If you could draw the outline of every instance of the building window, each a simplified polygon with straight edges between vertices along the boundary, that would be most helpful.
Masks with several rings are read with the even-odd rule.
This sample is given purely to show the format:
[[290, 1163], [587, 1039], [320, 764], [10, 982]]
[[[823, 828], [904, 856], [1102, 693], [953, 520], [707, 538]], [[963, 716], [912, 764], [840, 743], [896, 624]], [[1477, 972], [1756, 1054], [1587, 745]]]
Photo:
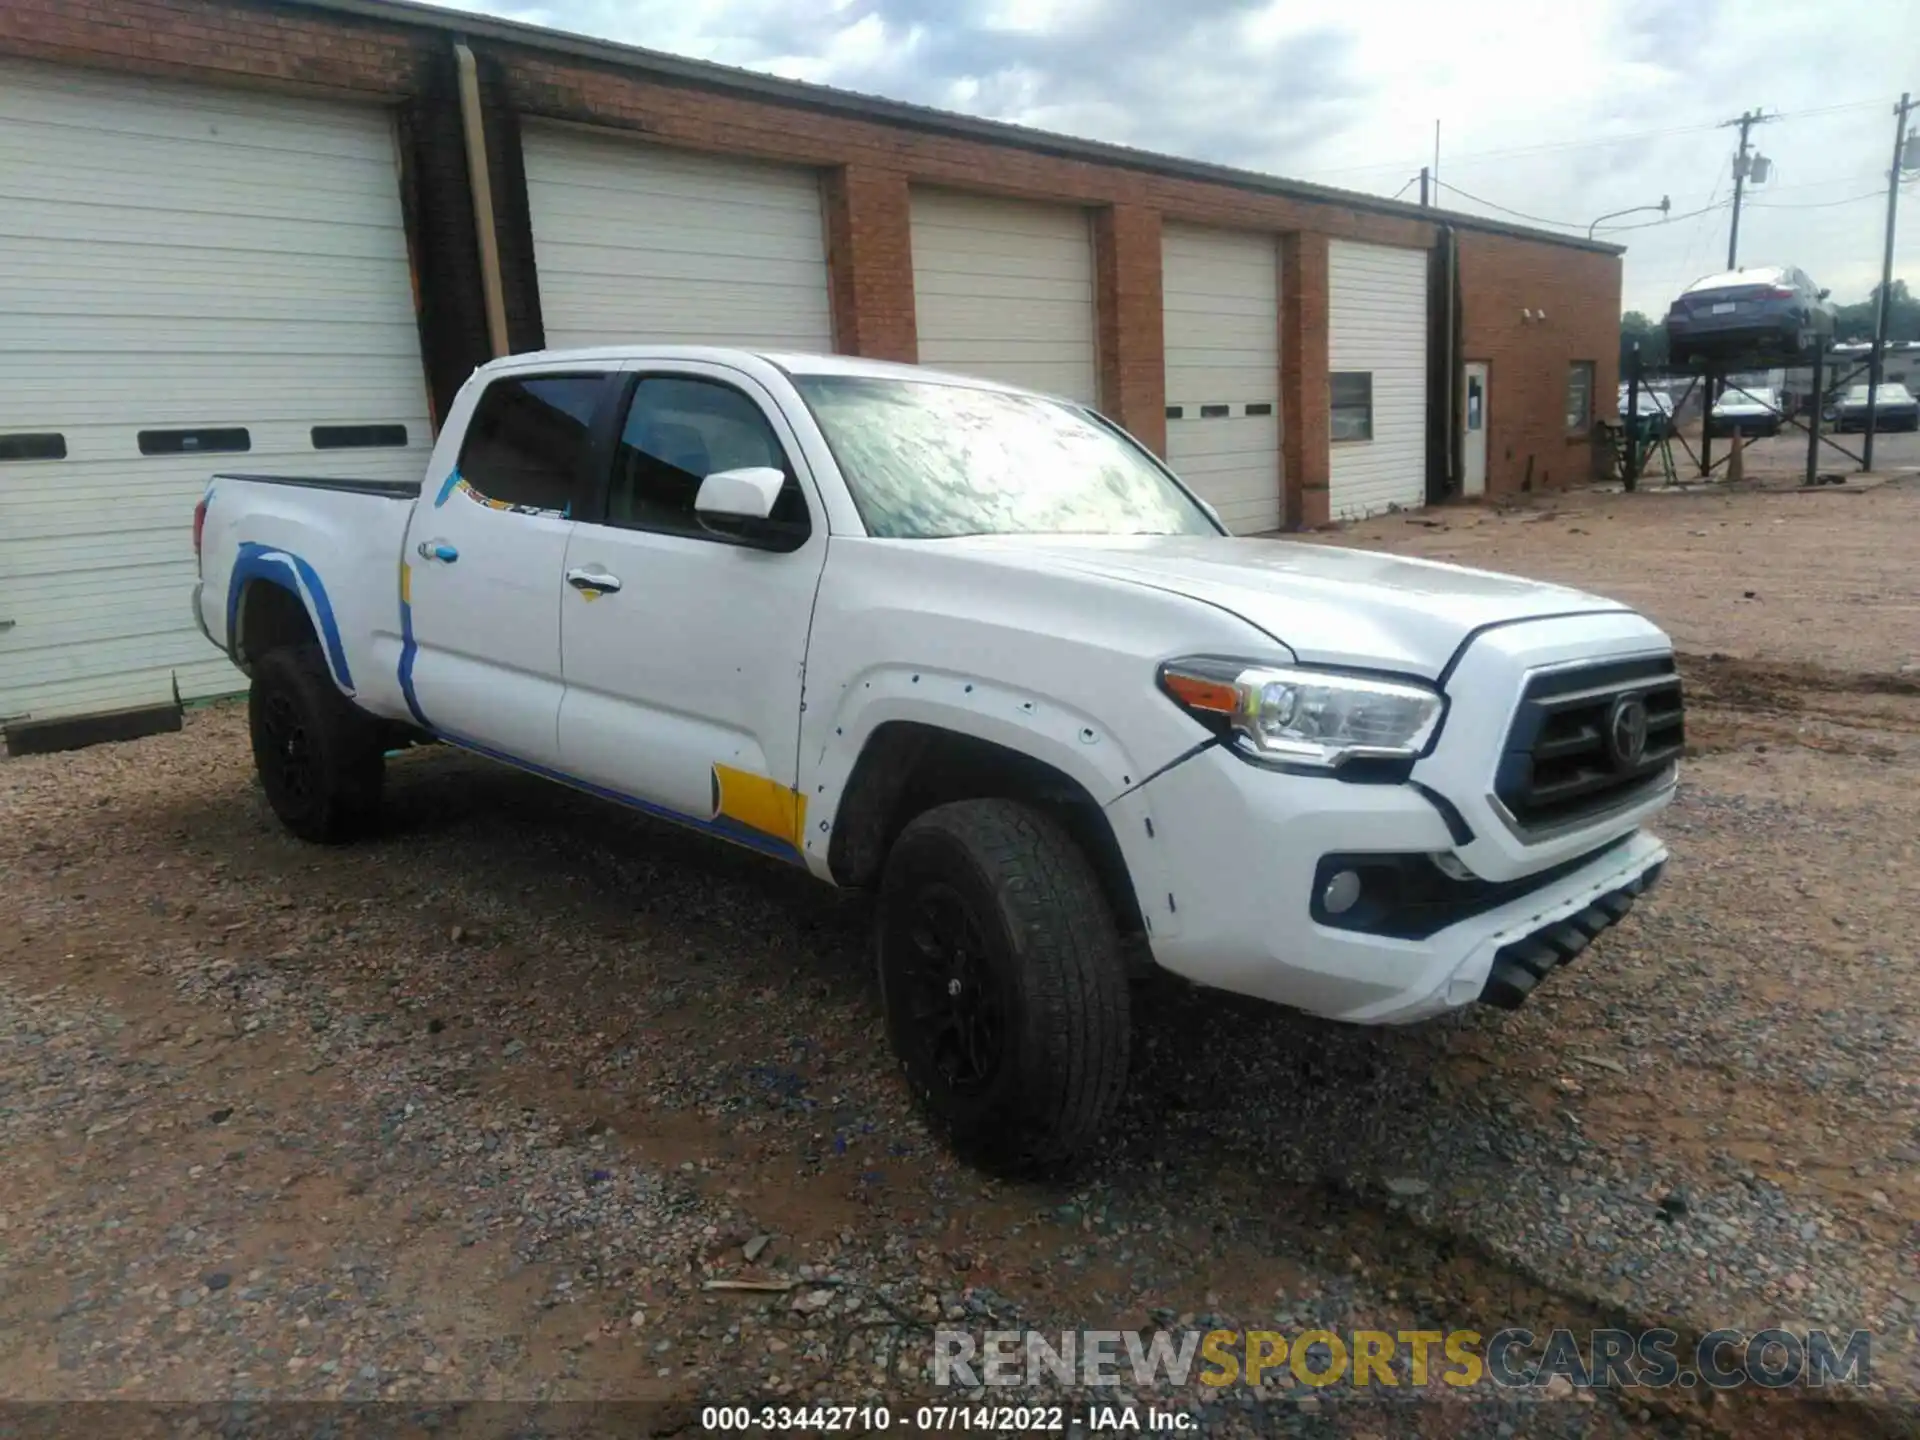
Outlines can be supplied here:
[[1566, 428], [1569, 434], [1585, 434], [1591, 425], [1594, 376], [1594, 364], [1590, 361], [1574, 361], [1569, 366], [1566, 396]]
[[137, 432], [137, 442], [140, 453], [147, 456], [229, 452], [245, 452], [250, 450], [250, 435], [247, 429], [241, 427], [188, 429], [144, 430]]
[[0, 435], [0, 461], [48, 460], [65, 458], [68, 452], [64, 435], [57, 432]]
[[405, 424], [320, 425], [312, 427], [310, 432], [311, 444], [317, 449], [404, 447], [408, 444], [408, 433]]
[[1339, 372], [1331, 374], [1331, 438], [1334, 442], [1371, 440], [1373, 433], [1372, 372]]

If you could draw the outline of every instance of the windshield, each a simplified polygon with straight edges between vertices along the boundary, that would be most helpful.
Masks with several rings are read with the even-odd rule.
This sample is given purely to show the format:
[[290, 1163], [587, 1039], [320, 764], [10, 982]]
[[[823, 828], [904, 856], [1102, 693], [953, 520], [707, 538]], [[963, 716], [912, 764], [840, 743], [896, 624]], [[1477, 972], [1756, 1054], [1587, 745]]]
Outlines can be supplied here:
[[819, 422], [872, 537], [926, 540], [978, 534], [1220, 534], [1201, 508], [1139, 447], [1084, 412], [1057, 401], [948, 383], [845, 376], [798, 376], [795, 382]]

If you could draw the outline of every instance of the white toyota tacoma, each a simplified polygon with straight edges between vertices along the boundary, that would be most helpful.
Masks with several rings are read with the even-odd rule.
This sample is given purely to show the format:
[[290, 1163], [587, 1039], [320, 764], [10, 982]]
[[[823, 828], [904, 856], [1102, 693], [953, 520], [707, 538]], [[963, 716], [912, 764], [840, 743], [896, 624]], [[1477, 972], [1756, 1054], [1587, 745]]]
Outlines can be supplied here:
[[1142, 964], [1349, 1023], [1409, 1023], [1479, 1001], [1510, 1007], [1627, 912], [1668, 858], [1642, 824], [1671, 799], [1683, 743], [1681, 692], [1668, 637], [1637, 613], [1606, 599], [1517, 578], [1312, 544], [1237, 538], [1143, 446], [1085, 407], [981, 380], [844, 357], [678, 347], [627, 347], [522, 355], [483, 366], [458, 393], [421, 485], [282, 476], [216, 475], [195, 516], [198, 623], [249, 674], [252, 747], [267, 800], [292, 833], [326, 843], [362, 834], [376, 815], [385, 754], [415, 740], [449, 743], [787, 860], [831, 884], [875, 890], [874, 944], [892, 1045], [925, 1112], [963, 1155], [1003, 1169], [1048, 1168], [1089, 1145], [1118, 1101], [1129, 1064], [1129, 980]]

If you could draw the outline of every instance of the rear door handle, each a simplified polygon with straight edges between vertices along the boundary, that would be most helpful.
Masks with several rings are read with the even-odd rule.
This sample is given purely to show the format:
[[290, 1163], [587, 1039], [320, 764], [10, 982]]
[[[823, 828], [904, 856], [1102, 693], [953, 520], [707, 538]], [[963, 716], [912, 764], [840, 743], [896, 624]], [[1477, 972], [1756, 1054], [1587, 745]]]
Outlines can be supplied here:
[[567, 572], [566, 580], [572, 587], [587, 595], [618, 592], [622, 587], [622, 583], [618, 577], [604, 572], [586, 569], [572, 569]]
[[417, 547], [417, 552], [422, 559], [449, 564], [456, 562], [460, 556], [457, 548], [443, 541], [421, 541]]

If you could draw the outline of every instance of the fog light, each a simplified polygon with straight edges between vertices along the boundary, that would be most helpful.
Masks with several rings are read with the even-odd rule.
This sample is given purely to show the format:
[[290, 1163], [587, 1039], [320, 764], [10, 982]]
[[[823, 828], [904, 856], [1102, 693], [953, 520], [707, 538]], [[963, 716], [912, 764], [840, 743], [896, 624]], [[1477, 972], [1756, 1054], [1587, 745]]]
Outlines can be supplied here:
[[1361, 877], [1354, 870], [1342, 870], [1333, 875], [1324, 888], [1321, 897], [1324, 908], [1328, 914], [1337, 916], [1351, 909], [1360, 898], [1362, 887]]

